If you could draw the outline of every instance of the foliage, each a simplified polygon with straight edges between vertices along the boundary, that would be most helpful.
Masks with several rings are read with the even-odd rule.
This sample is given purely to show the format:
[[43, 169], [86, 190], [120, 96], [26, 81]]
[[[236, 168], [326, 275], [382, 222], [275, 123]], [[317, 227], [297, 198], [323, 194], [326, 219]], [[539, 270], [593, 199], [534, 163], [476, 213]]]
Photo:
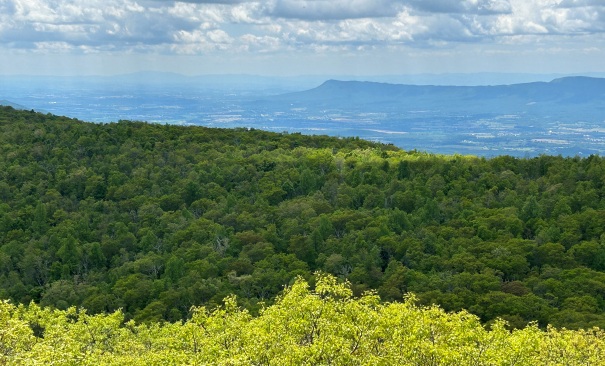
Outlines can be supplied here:
[[398, 301], [412, 291], [423, 305], [439, 304], [445, 311], [469, 310], [487, 325], [504, 318], [511, 328], [522, 328], [534, 320], [543, 329], [548, 325], [571, 328], [605, 328], [605, 160], [597, 156], [569, 158], [550, 156], [522, 159], [505, 156], [489, 159], [466, 156], [436, 156], [358, 140], [247, 130], [212, 129], [123, 121], [107, 124], [94, 124], [7, 107], [0, 109], [0, 298], [64, 310], [74, 306], [87, 308], [90, 314], [112, 313], [121, 308], [126, 320], [174, 322], [192, 318], [191, 306], [216, 307], [228, 295], [235, 294], [239, 305], [256, 315], [300, 275], [313, 284], [318, 269], [350, 282], [354, 296], [374, 288], [384, 301]]
[[237, 306], [235, 298], [227, 297], [223, 306], [211, 311], [204, 307], [194, 308], [192, 318], [185, 322], [141, 324], [131, 321], [124, 323], [124, 315], [119, 311], [110, 314], [92, 315], [72, 307], [65, 310], [53, 310], [35, 305], [15, 306], [5, 302], [0, 303], [0, 363], [37, 365], [58, 364], [97, 365], [178, 364], [230, 365], [309, 365], [313, 364], [368, 365], [561, 365], [600, 364], [605, 341], [605, 334], [600, 330], [569, 331], [551, 328], [542, 332], [535, 324], [520, 330], [508, 331], [502, 321], [495, 322], [489, 330], [483, 327], [477, 317], [466, 312], [448, 313], [435, 306], [425, 307], [415, 305], [413, 297], [398, 303], [382, 303], [374, 293], [369, 292], [355, 299], [349, 287], [338, 283], [335, 277], [318, 274], [314, 291], [301, 277], [279, 297], [275, 304], [262, 309], [257, 317]]

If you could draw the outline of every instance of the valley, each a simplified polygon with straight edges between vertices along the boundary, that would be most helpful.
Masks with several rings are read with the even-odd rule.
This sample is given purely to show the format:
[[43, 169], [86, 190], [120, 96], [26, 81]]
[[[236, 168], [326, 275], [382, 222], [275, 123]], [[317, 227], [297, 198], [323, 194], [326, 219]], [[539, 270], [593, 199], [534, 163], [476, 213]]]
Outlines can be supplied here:
[[381, 83], [328, 81], [317, 87], [300, 92], [295, 90], [308, 86], [300, 81], [279, 84], [256, 80], [238, 87], [228, 82], [221, 86], [220, 80], [179, 80], [157, 82], [137, 80], [120, 83], [113, 79], [75, 83], [65, 79], [6, 81], [0, 89], [0, 95], [11, 96], [11, 102], [40, 111], [96, 122], [106, 123], [123, 119], [168, 124], [229, 128], [242, 127], [271, 131], [360, 138], [393, 145], [406, 150], [417, 150], [440, 154], [467, 154], [488, 157], [502, 155], [529, 157], [541, 155], [586, 156], [605, 153], [605, 107], [602, 102], [605, 88], [605, 78], [561, 78], [549, 83], [543, 82], [508, 85], [471, 87], [402, 85]]

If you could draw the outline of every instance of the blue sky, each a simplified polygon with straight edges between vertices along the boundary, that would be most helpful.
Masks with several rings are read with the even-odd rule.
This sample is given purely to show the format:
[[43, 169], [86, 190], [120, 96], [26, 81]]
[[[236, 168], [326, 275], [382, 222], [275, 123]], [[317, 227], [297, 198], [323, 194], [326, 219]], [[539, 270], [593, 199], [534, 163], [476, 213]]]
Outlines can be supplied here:
[[149, 0], [0, 0], [0, 74], [109, 75], [151, 70], [193, 74], [237, 74], [242, 73], [268, 75], [336, 74], [365, 75], [432, 73], [508, 72], [531, 73], [566, 73], [605, 72], [605, 0], [267, 0], [195, 0], [185, 1]]

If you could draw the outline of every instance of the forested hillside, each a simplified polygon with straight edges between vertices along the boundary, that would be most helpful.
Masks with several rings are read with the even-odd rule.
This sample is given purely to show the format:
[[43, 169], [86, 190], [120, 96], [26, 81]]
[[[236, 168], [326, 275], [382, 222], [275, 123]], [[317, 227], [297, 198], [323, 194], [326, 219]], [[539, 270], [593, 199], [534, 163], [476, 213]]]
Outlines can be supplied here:
[[353, 139], [271, 133], [255, 130], [212, 129], [127, 122], [95, 124], [4, 107], [0, 108], [0, 298], [66, 309], [71, 305], [87, 308], [89, 313], [112, 312], [121, 308], [128, 320], [151, 321], [188, 319], [192, 305], [216, 306], [231, 293], [254, 315], [300, 275], [313, 285], [319, 270], [349, 281], [355, 296], [374, 288], [383, 301], [400, 301], [407, 292], [415, 293], [420, 304], [438, 304], [448, 311], [466, 309], [490, 324], [499, 317], [520, 328], [532, 321], [566, 328], [605, 327], [605, 209], [605, 162], [601, 157], [573, 158], [546, 156], [531, 159], [436, 156]]

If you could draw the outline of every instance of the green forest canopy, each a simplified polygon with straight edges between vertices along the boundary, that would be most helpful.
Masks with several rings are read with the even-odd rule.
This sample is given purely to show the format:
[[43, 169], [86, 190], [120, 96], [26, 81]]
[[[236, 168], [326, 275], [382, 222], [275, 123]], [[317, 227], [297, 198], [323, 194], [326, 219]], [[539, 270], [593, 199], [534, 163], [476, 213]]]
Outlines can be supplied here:
[[17, 307], [0, 301], [0, 363], [7, 364], [46, 365], [50, 364], [73, 365], [312, 365], [595, 365], [601, 365], [605, 340], [603, 331], [597, 329], [574, 331], [549, 328], [543, 332], [534, 324], [520, 330], [508, 331], [502, 321], [497, 321], [487, 331], [476, 317], [465, 312], [447, 313], [437, 307], [417, 307], [410, 298], [404, 303], [381, 303], [374, 293], [365, 293], [361, 298], [352, 298], [350, 288], [337, 282], [336, 277], [317, 274], [315, 291], [310, 291], [307, 283], [300, 278], [280, 296], [273, 305], [263, 308], [258, 316], [252, 316], [248, 311], [238, 308], [235, 297], [227, 298], [224, 306], [211, 311], [203, 307], [194, 309], [191, 318], [184, 322], [139, 324], [125, 319], [120, 311], [109, 314], [91, 315], [72, 307], [66, 310], [53, 310], [35, 305]]
[[383, 301], [402, 301], [405, 293], [414, 293], [420, 305], [438, 304], [446, 311], [468, 310], [490, 325], [499, 317], [518, 329], [535, 320], [540, 327], [605, 328], [605, 165], [605, 160], [597, 156], [568, 158], [551, 156], [523, 159], [504, 156], [489, 159], [466, 156], [437, 156], [356, 139], [267, 132], [244, 129], [214, 129], [122, 121], [105, 125], [4, 107], [0, 109], [0, 298], [64, 310], [72, 306], [87, 308], [89, 313], [111, 313], [121, 308], [125, 318], [139, 322], [190, 319], [192, 305], [213, 308], [234, 293], [239, 305], [257, 314], [300, 275], [313, 286], [318, 270], [348, 281], [356, 297], [373, 288]]

